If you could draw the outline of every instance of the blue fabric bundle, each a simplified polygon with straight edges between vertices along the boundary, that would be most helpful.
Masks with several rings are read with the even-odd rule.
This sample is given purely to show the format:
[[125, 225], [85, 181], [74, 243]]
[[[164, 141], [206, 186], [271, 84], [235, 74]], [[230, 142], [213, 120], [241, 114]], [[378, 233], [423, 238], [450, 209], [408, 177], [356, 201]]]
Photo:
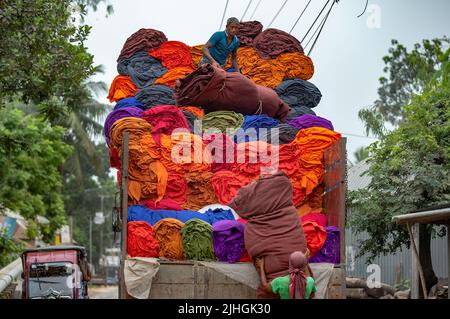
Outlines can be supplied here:
[[[264, 134], [264, 132], [269, 132], [271, 128], [273, 128], [279, 125], [279, 121], [266, 115], [248, 115], [244, 117], [244, 121], [240, 129], [236, 132], [234, 137], [235, 143], [240, 143], [252, 141], [259, 140], [260, 136], [260, 129], [264, 129], [266, 130], [261, 130], [261, 134]], [[254, 135], [256, 131], [256, 136]]]
[[168, 70], [162, 65], [160, 61], [156, 59], [151, 56], [146, 52], [141, 51], [134, 54], [131, 58], [123, 59], [119, 60], [117, 67], [119, 74], [124, 75], [128, 75], [136, 86], [140, 88], [150, 85], [158, 78], [164, 75]]
[[115, 110], [127, 107], [137, 107], [142, 109], [145, 106], [134, 97], [130, 97], [128, 98], [124, 98], [117, 102], [114, 108], [114, 110]]
[[279, 97], [285, 102], [292, 108], [297, 108], [303, 106], [310, 108], [316, 107], [319, 103], [321, 99], [322, 95], [319, 89], [315, 85], [310, 82], [300, 79], [285, 79], [275, 90]]
[[133, 205], [128, 208], [128, 221], [144, 221], [148, 223], [153, 226], [155, 224], [160, 220], [166, 218], [173, 218], [185, 223], [190, 220], [196, 218], [204, 221], [212, 225], [214, 223], [221, 220], [235, 220], [231, 210], [217, 209], [213, 210], [209, 210], [204, 213], [194, 212], [196, 211], [182, 210], [178, 211], [172, 210], [154, 210], [146, 208], [145, 205]]
[[156, 85], [147, 86], [139, 90], [136, 94], [136, 99], [144, 105], [143, 109], [145, 110], [153, 107], [159, 105], [177, 105], [174, 97], [172, 88], [167, 86], [163, 85], [156, 84]]

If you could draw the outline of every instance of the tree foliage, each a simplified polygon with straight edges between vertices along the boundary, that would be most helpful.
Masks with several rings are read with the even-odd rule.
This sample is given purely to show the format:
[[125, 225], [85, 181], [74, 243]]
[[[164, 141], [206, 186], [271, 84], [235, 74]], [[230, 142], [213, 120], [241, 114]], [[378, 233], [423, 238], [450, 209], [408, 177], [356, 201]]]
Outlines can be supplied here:
[[364, 122], [367, 134], [371, 133], [380, 136], [386, 133], [385, 123], [389, 123], [395, 127], [403, 120], [405, 115], [403, 106], [410, 104], [413, 95], [422, 93], [424, 88], [434, 75], [437, 70], [441, 69], [442, 65], [449, 61], [450, 41], [449, 37], [443, 37], [430, 40], [423, 40], [422, 44], [417, 43], [411, 51], [408, 51], [406, 47], [395, 40], [392, 40], [393, 47], [389, 49], [389, 54], [382, 58], [385, 64], [384, 71], [387, 75], [380, 77], [379, 81], [378, 98], [372, 106], [360, 110], [359, 115], [360, 119]]
[[393, 224], [391, 220], [392, 216], [400, 214], [405, 214], [415, 210], [450, 202], [450, 83], [448, 78], [450, 73], [449, 63], [441, 65], [441, 69], [425, 88], [423, 94], [414, 96], [411, 103], [403, 108], [403, 119], [399, 124], [398, 128], [382, 136], [379, 141], [372, 144], [369, 148], [371, 156], [368, 160], [370, 167], [367, 173], [372, 177], [368, 188], [349, 193], [349, 204], [356, 213], [349, 216], [349, 225], [358, 232], [366, 231], [369, 235], [367, 240], [361, 243], [361, 249], [360, 254], [369, 253], [372, 258], [382, 253], [393, 253], [404, 244], [410, 245], [406, 227]]
[[72, 149], [63, 141], [65, 130], [61, 127], [53, 127], [37, 118], [27, 117], [19, 110], [11, 107], [0, 109], [0, 202], [5, 206], [16, 212], [20, 212], [25, 218], [33, 220], [37, 215], [46, 216], [50, 221], [50, 225], [43, 230], [44, 239], [49, 240], [54, 232], [65, 222], [65, 214], [63, 200], [60, 192], [62, 184], [61, 175], [61, 168]]

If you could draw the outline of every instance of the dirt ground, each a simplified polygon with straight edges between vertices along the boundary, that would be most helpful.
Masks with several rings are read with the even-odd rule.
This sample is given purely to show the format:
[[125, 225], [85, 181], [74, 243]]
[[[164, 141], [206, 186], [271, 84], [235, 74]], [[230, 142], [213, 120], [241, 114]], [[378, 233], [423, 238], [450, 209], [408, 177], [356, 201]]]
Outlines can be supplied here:
[[92, 285], [94, 286], [89, 286], [88, 291], [90, 299], [118, 299], [118, 286], [102, 286]]

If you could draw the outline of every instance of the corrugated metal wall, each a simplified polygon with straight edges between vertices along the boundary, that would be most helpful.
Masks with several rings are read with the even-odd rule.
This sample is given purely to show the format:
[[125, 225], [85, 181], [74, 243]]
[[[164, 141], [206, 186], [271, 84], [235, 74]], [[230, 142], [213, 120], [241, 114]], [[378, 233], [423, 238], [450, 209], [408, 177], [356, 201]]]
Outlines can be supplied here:
[[[396, 282], [396, 278], [411, 280], [411, 251], [405, 247], [392, 255], [381, 256], [374, 259], [372, 263], [380, 266], [381, 274], [381, 281], [393, 286]], [[347, 276], [352, 277], [366, 278], [373, 272], [367, 272], [367, 256], [355, 258], [359, 251], [359, 242], [369, 238], [367, 233], [363, 233], [356, 235], [349, 229], [346, 229], [346, 270]], [[432, 239], [431, 247], [433, 267], [437, 277], [441, 279], [447, 278], [448, 274], [447, 247], [447, 237]]]

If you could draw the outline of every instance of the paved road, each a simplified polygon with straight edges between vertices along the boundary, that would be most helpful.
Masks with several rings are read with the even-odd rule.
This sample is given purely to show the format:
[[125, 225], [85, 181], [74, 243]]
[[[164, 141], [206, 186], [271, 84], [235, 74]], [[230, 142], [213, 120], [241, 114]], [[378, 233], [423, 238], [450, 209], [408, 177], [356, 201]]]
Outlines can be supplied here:
[[118, 286], [100, 286], [94, 285], [96, 286], [89, 286], [88, 291], [90, 299], [118, 299]]

